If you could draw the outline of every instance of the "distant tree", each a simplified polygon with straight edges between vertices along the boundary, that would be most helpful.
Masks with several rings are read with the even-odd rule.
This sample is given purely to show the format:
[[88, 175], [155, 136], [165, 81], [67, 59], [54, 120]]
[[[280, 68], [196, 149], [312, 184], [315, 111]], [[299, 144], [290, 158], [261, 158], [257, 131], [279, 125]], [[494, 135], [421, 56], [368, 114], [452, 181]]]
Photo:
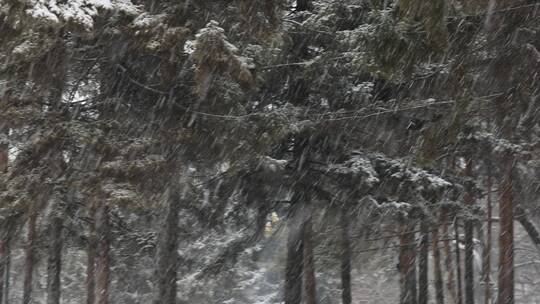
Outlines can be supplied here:
[[417, 293], [416, 262], [417, 258], [416, 253], [416, 248], [414, 228], [413, 224], [405, 222], [401, 224], [401, 229], [399, 230], [400, 238], [399, 262], [400, 282], [400, 304], [414, 304], [418, 303]]
[[427, 304], [429, 300], [429, 243], [430, 245], [429, 236], [429, 227], [427, 219], [423, 219], [420, 225], [421, 229], [418, 259], [418, 304]]

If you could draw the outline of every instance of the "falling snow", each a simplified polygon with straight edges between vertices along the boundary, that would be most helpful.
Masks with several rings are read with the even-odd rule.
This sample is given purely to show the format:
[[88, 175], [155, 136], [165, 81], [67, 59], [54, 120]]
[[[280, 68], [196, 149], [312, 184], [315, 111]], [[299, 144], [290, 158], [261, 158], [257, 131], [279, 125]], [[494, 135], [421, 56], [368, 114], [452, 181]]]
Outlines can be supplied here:
[[526, 304], [540, 302], [540, 94], [540, 36], [539, 4], [530, 1], [314, 0], [161, 1], [103, 0], [0, 0], [0, 304], [15, 303], [80, 304], [134, 303], [247, 304], [443, 304], [447, 303]]

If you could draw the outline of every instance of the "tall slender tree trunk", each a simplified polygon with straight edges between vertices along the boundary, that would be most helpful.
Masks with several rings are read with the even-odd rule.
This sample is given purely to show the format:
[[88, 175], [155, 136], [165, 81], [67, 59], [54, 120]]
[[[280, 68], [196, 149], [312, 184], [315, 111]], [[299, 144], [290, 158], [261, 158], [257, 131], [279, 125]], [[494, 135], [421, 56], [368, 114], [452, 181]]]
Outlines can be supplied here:
[[156, 293], [154, 296], [154, 304], [172, 304], [176, 303], [176, 282], [177, 278], [178, 248], [178, 214], [180, 206], [180, 197], [179, 192], [173, 185], [173, 189], [169, 188], [167, 195], [167, 213], [164, 221], [157, 253], [157, 265], [155, 275], [157, 279], [157, 284]]
[[300, 304], [302, 299], [302, 284], [303, 262], [303, 246], [301, 228], [297, 223], [291, 222], [293, 223], [289, 223], [289, 233], [287, 243], [287, 255], [285, 277], [285, 281], [284, 300], [285, 304]]
[[315, 270], [313, 250], [314, 248], [312, 236], [312, 216], [310, 213], [303, 226], [303, 243], [304, 267], [303, 267], [305, 294], [306, 298], [305, 303], [308, 304], [316, 304], [316, 283]]
[[[50, 237], [47, 266], [47, 304], [60, 304], [61, 288], [60, 276], [61, 270], [62, 234], [62, 228], [63, 224], [62, 220], [58, 214], [54, 214], [50, 224]], [[62, 99], [65, 83], [67, 54], [66, 53], [66, 48], [64, 44], [64, 29], [62, 28], [58, 33], [58, 39], [55, 46], [48, 55], [46, 67], [50, 69], [51, 84], [49, 88], [50, 97], [53, 108], [60, 109], [63, 99]], [[55, 209], [59, 206], [53, 206]]]
[[7, 233], [4, 233], [5, 235], [0, 236], [0, 304], [2, 304], [3, 303], [5, 283], [5, 279], [7, 271], [6, 263], [7, 257], [8, 242], [7, 237]]
[[341, 221], [340, 221], [342, 237], [341, 239], [342, 243], [341, 254], [341, 277], [342, 299], [342, 304], [352, 304], [351, 281], [351, 248], [349, 230], [349, 219], [347, 214], [345, 210], [341, 210]]
[[62, 241], [62, 231], [63, 223], [61, 218], [57, 215], [55, 215], [50, 226], [50, 236], [47, 271], [48, 276], [47, 279], [47, 304], [60, 304], [61, 289], [60, 291], [61, 284], [60, 280], [61, 268], [61, 255], [63, 242]]
[[87, 258], [86, 281], [86, 304], [95, 304], [95, 279], [96, 257], [96, 251], [98, 243], [96, 231], [96, 206], [93, 201], [89, 210], [89, 216], [91, 219], [89, 226], [89, 231], [87, 249]]
[[[465, 244], [465, 262], [464, 266], [465, 270], [464, 274], [465, 288], [465, 304], [474, 304], [474, 245], [473, 241], [474, 237], [474, 222], [471, 220], [464, 220]], [[467, 206], [473, 206], [474, 202], [474, 196], [472, 192], [472, 185], [468, 185], [468, 189], [467, 189], [464, 197], [464, 201]], [[472, 179], [472, 160], [468, 159], [465, 170], [465, 174], [468, 178]]]
[[[4, 223], [0, 227], [0, 295], [0, 304], [4, 303], [4, 295], [7, 289], [5, 280], [9, 271], [7, 264], [9, 253], [9, 234], [8, 232], [10, 227], [8, 227], [9, 223]], [[7, 137], [8, 133], [8, 127], [0, 125], [0, 174], [4, 174], [7, 173], [8, 165], [8, 153], [9, 149]]]
[[445, 254], [445, 264], [446, 270], [448, 274], [447, 281], [447, 288], [452, 299], [454, 304], [458, 304], [457, 292], [456, 291], [454, 273], [453, 262], [453, 258], [452, 251], [450, 243], [450, 236], [448, 224], [448, 211], [445, 207], [441, 211], [440, 220], [442, 223], [442, 230], [443, 242]]
[[30, 216], [28, 220], [28, 231], [26, 243], [25, 254], [24, 272], [23, 291], [23, 304], [28, 304], [32, 302], [32, 286], [33, 282], [34, 262], [34, 256], [36, 232], [37, 211], [30, 211]]
[[416, 259], [415, 249], [416, 251], [415, 241], [414, 226], [404, 221], [401, 223], [400, 240], [399, 265], [400, 275], [400, 304], [417, 304], [417, 294], [416, 271], [415, 263]]
[[483, 264], [484, 281], [485, 285], [484, 304], [491, 304], [491, 300], [492, 296], [491, 291], [491, 261], [492, 239], [492, 216], [493, 212], [491, 196], [492, 182], [491, 163], [487, 163], [487, 182], [486, 189], [487, 187], [486, 202], [487, 216], [486, 239], [485, 241], [486, 243], [484, 251]]
[[429, 228], [427, 220], [423, 220], [421, 223], [421, 240], [419, 254], [418, 264], [419, 268], [418, 283], [418, 304], [428, 304], [429, 298], [429, 294], [428, 290], [429, 284], [429, 274], [428, 276], [429, 268], [428, 264], [429, 250]]
[[514, 229], [513, 222], [514, 216], [512, 175], [513, 167], [513, 160], [509, 158], [505, 164], [505, 171], [504, 179], [500, 187], [501, 191], [501, 195], [499, 203], [500, 221], [499, 250], [499, 264], [498, 297], [498, 304], [514, 304]]
[[9, 238], [5, 248], [6, 252], [5, 259], [5, 272], [4, 283], [3, 304], [8, 304], [9, 302], [10, 283], [11, 255], [11, 239]]
[[444, 282], [442, 270], [441, 265], [441, 255], [439, 247], [439, 243], [440, 239], [438, 226], [433, 230], [432, 237], [432, 243], [433, 261], [434, 275], [435, 283], [434, 281], [435, 289], [435, 296], [437, 304], [444, 304]]
[[95, 297], [97, 304], [108, 304], [109, 278], [109, 256], [110, 242], [108, 216], [108, 207], [105, 201], [102, 201], [96, 212], [96, 227], [98, 242], [97, 250], [96, 273], [96, 282]]
[[462, 284], [461, 255], [459, 243], [460, 243], [459, 234], [459, 220], [456, 218], [454, 222], [454, 226], [455, 246], [456, 270], [457, 296], [457, 303], [459, 304], [463, 304]]

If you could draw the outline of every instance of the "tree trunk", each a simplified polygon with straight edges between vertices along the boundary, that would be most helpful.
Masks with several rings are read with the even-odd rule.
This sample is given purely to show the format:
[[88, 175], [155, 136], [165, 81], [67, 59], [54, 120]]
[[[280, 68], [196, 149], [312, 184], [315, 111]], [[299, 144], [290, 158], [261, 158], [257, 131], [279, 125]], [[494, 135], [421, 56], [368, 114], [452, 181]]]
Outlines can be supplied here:
[[442, 222], [443, 242], [445, 254], [445, 262], [446, 270], [448, 274], [447, 281], [447, 288], [452, 299], [453, 303], [457, 304], [458, 302], [457, 294], [455, 286], [455, 282], [453, 264], [453, 258], [452, 251], [450, 243], [450, 235], [448, 227], [448, 212], [446, 208], [441, 209], [440, 221]]
[[[3, 299], [5, 294], [5, 289], [7, 289], [5, 279], [9, 270], [6, 264], [7, 264], [9, 253], [9, 235], [8, 231], [10, 227], [8, 227], [9, 223], [3, 223], [0, 233], [0, 304], [4, 303]], [[0, 126], [0, 174], [4, 174], [7, 173], [8, 163], [8, 153], [9, 149], [7, 137], [8, 129], [4, 126]]]
[[340, 221], [342, 236], [341, 263], [341, 270], [342, 304], [352, 304], [351, 283], [351, 248], [349, 230], [349, 219], [347, 215], [345, 210], [341, 210], [341, 221]]
[[400, 241], [399, 263], [400, 279], [400, 304], [417, 304], [417, 290], [415, 260], [416, 260], [415, 251], [415, 242], [414, 225], [404, 223], [401, 224]]
[[6, 127], [8, 126], [0, 125], [0, 173], [3, 174], [7, 173], [8, 169], [9, 144], [8, 138], [9, 134], [9, 128]]
[[301, 236], [301, 229], [300, 225], [293, 223], [289, 223], [289, 233], [287, 243], [287, 258], [286, 263], [285, 284], [284, 299], [285, 304], [300, 304], [302, 299], [302, 283], [303, 261], [303, 244]]
[[10, 272], [11, 266], [10, 268], [11, 260], [11, 239], [8, 239], [8, 241], [5, 248], [6, 252], [5, 261], [5, 268], [4, 287], [4, 291], [3, 296], [4, 302], [1, 303], [5, 304], [9, 304], [10, 281]]
[[306, 298], [305, 303], [308, 304], [316, 304], [316, 283], [315, 270], [313, 250], [312, 229], [312, 218], [310, 213], [303, 226], [303, 249], [304, 267], [303, 267], [305, 294]]
[[312, 5], [311, 0], [297, 0], [296, 3], [296, 10], [299, 11], [307, 11], [312, 9]]
[[435, 295], [437, 304], [444, 304], [444, 281], [441, 266], [441, 255], [439, 247], [439, 242], [440, 238], [439, 235], [439, 229], [440, 228], [436, 227], [432, 234], [432, 240], [433, 262], [435, 282]]
[[28, 227], [27, 242], [25, 250], [24, 276], [23, 289], [23, 304], [28, 304], [32, 302], [32, 289], [34, 266], [34, 257], [36, 230], [37, 213], [34, 211], [30, 211], [31, 213], [28, 222]]
[[492, 239], [492, 213], [493, 213], [491, 197], [492, 181], [490, 163], [487, 163], [487, 190], [486, 205], [487, 213], [487, 233], [485, 242], [486, 242], [483, 259], [483, 267], [484, 279], [485, 287], [484, 304], [490, 304], [492, 296], [491, 293], [491, 261]]
[[96, 232], [96, 207], [94, 203], [92, 203], [89, 210], [89, 216], [92, 220], [90, 221], [89, 228], [87, 255], [86, 283], [86, 296], [87, 294], [86, 303], [89, 304], [95, 304], [95, 278], [96, 256], [96, 250], [98, 243]]
[[457, 217], [454, 222], [454, 226], [455, 246], [456, 268], [457, 272], [456, 274], [457, 290], [457, 302], [458, 304], [462, 304], [463, 302], [462, 287], [462, 281], [461, 260], [461, 256], [459, 244], [460, 241], [459, 236], [459, 223]]
[[513, 187], [512, 182], [513, 160], [509, 158], [506, 162], [505, 174], [504, 179], [500, 187], [501, 191], [501, 195], [499, 203], [500, 219], [499, 252], [498, 304], [514, 304], [514, 231], [513, 220], [514, 216], [513, 203]]
[[533, 222], [531, 222], [523, 208], [519, 206], [517, 206], [515, 211], [515, 215], [517, 219], [521, 225], [525, 230], [533, 243], [539, 251], [540, 254], [540, 233], [538, 229]]
[[472, 222], [466, 220], [465, 225], [465, 266], [465, 278], [465, 304], [474, 304], [474, 253], [473, 236], [474, 226]]
[[[474, 231], [474, 222], [471, 220], [464, 220], [465, 244], [465, 263], [464, 267], [465, 273], [464, 272], [465, 290], [465, 304], [474, 304], [474, 245], [473, 241]], [[472, 185], [468, 185], [464, 198], [465, 205], [473, 207], [472, 206], [474, 203], [474, 197], [471, 189]], [[472, 160], [470, 159], [466, 162], [465, 174], [467, 177], [472, 178]]]
[[108, 208], [104, 200], [96, 212], [96, 227], [98, 242], [97, 250], [96, 277], [96, 282], [95, 297], [97, 304], [108, 304], [109, 272], [109, 246], [110, 248], [109, 237]]
[[429, 277], [428, 273], [429, 269], [428, 263], [429, 251], [429, 228], [427, 220], [423, 220], [421, 224], [421, 234], [422, 232], [419, 254], [419, 259], [418, 264], [419, 268], [418, 283], [418, 304], [428, 304], [429, 296], [428, 288], [429, 286]]
[[0, 304], [2, 304], [3, 303], [5, 283], [4, 280], [6, 276], [7, 271], [8, 271], [6, 266], [7, 258], [8, 252], [7, 254], [8, 244], [7, 233], [6, 233], [0, 237]]
[[62, 229], [63, 223], [61, 218], [55, 215], [50, 226], [50, 237], [47, 272], [48, 273], [47, 282], [47, 304], [60, 304], [61, 289], [60, 291], [61, 284], [60, 280], [61, 268], [61, 255], [63, 242], [62, 241]]
[[157, 253], [157, 265], [155, 275], [157, 279], [157, 284], [156, 293], [154, 297], [154, 304], [172, 304], [176, 303], [176, 282], [177, 278], [178, 248], [178, 215], [180, 204], [180, 197], [179, 192], [175, 189], [169, 189], [167, 196], [167, 212], [165, 220], [163, 224], [163, 228]]

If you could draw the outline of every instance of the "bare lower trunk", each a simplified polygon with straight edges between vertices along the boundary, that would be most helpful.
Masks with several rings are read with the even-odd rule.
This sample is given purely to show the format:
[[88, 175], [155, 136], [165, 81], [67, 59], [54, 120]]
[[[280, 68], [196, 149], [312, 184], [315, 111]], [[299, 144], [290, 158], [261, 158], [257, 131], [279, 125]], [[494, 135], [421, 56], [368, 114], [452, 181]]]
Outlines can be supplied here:
[[109, 272], [109, 246], [110, 248], [109, 237], [108, 208], [105, 204], [105, 202], [101, 202], [102, 205], [99, 207], [96, 213], [96, 227], [98, 239], [96, 271], [96, 282], [95, 297], [97, 304], [108, 304]]
[[289, 233], [287, 243], [287, 258], [286, 263], [285, 284], [284, 299], [285, 304], [300, 304], [302, 299], [302, 283], [303, 261], [303, 244], [301, 234], [301, 227], [293, 223], [289, 224]]
[[11, 243], [9, 239], [8, 238], [8, 242], [6, 244], [6, 248], [5, 267], [4, 288], [4, 292], [3, 296], [4, 302], [1, 303], [5, 304], [9, 303], [10, 281], [10, 273], [11, 265], [10, 267], [11, 261]]
[[178, 248], [178, 215], [180, 204], [180, 197], [178, 191], [170, 189], [167, 195], [167, 212], [165, 220], [163, 224], [163, 228], [157, 254], [157, 266], [155, 275], [157, 279], [157, 284], [156, 293], [154, 297], [154, 304], [172, 304], [176, 303], [176, 282], [177, 278]]
[[4, 281], [7, 270], [6, 264], [7, 260], [7, 252], [8, 244], [7, 236], [1, 236], [0, 239], [0, 304], [2, 304], [3, 303], [4, 293], [5, 282]]
[[432, 234], [432, 242], [433, 262], [435, 282], [434, 281], [435, 289], [436, 304], [444, 304], [444, 282], [441, 265], [441, 255], [439, 247], [439, 239], [440, 241], [439, 233], [439, 229], [440, 228], [436, 227]]
[[488, 169], [487, 176], [487, 195], [486, 199], [487, 219], [487, 231], [485, 243], [486, 242], [484, 251], [483, 264], [484, 281], [485, 287], [484, 304], [491, 304], [491, 300], [492, 296], [491, 291], [491, 261], [492, 239], [492, 213], [493, 213], [491, 197], [492, 181], [490, 163], [487, 164]]
[[47, 304], [59, 304], [61, 295], [60, 286], [61, 263], [62, 241], [62, 228], [63, 224], [61, 218], [55, 216], [52, 220], [50, 231], [50, 238], [47, 271], [48, 276], [47, 279]]
[[473, 240], [473, 236], [474, 226], [472, 222], [466, 220], [465, 227], [465, 246], [464, 269], [465, 295], [465, 304], [474, 304], [474, 264], [473, 266], [474, 259]]
[[454, 304], [458, 302], [456, 289], [455, 286], [454, 270], [453, 265], [453, 258], [452, 251], [450, 243], [450, 235], [448, 225], [448, 212], [446, 209], [442, 209], [440, 219], [442, 223], [443, 241], [444, 248], [445, 254], [445, 264], [446, 270], [448, 274], [447, 281], [447, 288], [452, 299]]
[[345, 211], [342, 211], [340, 224], [341, 224], [342, 239], [341, 258], [341, 277], [342, 299], [342, 304], [352, 304], [351, 283], [351, 248], [349, 230], [349, 220], [347, 215]]
[[[0, 304], [4, 303], [3, 300], [7, 291], [6, 282], [5, 280], [10, 269], [7, 267], [7, 263], [9, 255], [9, 229], [8, 224], [3, 223], [0, 232]], [[8, 154], [9, 148], [7, 139], [8, 127], [0, 125], [0, 174], [7, 173], [8, 165]]]
[[[474, 258], [474, 246], [473, 242], [474, 228], [474, 222], [470, 220], [465, 220], [464, 224], [465, 248], [464, 272], [465, 292], [465, 304], [474, 304], [474, 264], [473, 266]], [[465, 193], [464, 202], [467, 206], [472, 206], [474, 203], [474, 198], [471, 189], [467, 189], [467, 192]], [[465, 170], [465, 174], [467, 177], [472, 178], [472, 160], [468, 159]]]
[[36, 231], [36, 226], [37, 214], [32, 211], [28, 221], [28, 227], [27, 242], [25, 250], [24, 276], [23, 289], [23, 304], [28, 304], [32, 302], [32, 289], [34, 266], [34, 255]]
[[87, 253], [87, 258], [86, 281], [86, 304], [95, 304], [95, 277], [96, 255], [96, 250], [98, 242], [96, 232], [96, 225], [95, 221], [96, 215], [96, 208], [93, 203], [89, 211], [89, 216], [92, 220], [90, 221], [89, 230]]
[[416, 271], [415, 262], [416, 258], [415, 251], [415, 241], [414, 226], [406, 223], [401, 223], [400, 240], [399, 264], [400, 276], [400, 304], [417, 304], [417, 294]]
[[305, 303], [308, 304], [316, 304], [316, 283], [315, 270], [313, 250], [312, 229], [312, 219], [310, 214], [308, 218], [304, 224], [303, 231], [303, 243], [304, 267], [303, 267], [305, 294], [306, 298]]
[[418, 304], [427, 304], [429, 299], [429, 295], [428, 290], [429, 283], [428, 278], [429, 280], [428, 272], [429, 268], [428, 264], [429, 250], [429, 229], [428, 224], [425, 219], [421, 224], [421, 234], [422, 232], [419, 254], [418, 264], [419, 268], [418, 283]]
[[454, 226], [455, 246], [456, 270], [457, 294], [457, 303], [459, 304], [463, 304], [462, 285], [461, 255], [459, 244], [460, 241], [459, 236], [459, 226], [458, 219], [455, 219]]
[[514, 304], [514, 233], [513, 220], [514, 216], [512, 174], [513, 160], [507, 160], [504, 179], [500, 187], [501, 191], [500, 204], [499, 202], [500, 220], [499, 253], [498, 304]]

